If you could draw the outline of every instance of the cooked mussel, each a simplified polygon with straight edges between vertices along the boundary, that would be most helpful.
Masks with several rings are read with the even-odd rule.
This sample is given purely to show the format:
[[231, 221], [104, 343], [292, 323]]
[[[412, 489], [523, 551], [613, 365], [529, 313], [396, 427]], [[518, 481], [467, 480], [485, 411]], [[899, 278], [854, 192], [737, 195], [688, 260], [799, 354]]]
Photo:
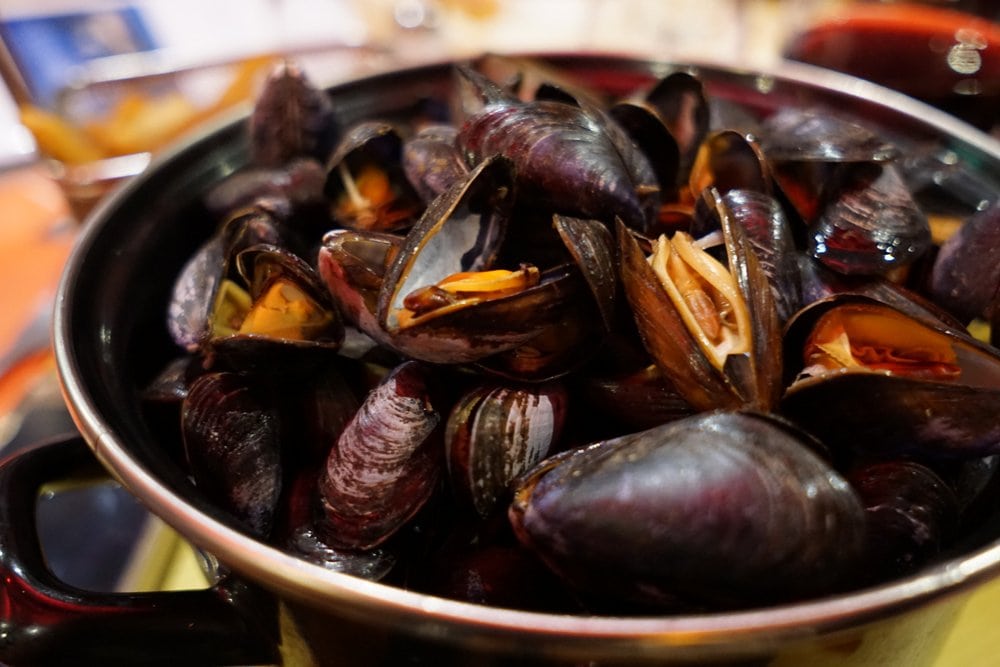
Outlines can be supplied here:
[[352, 126], [341, 138], [327, 162], [327, 175], [324, 191], [331, 204], [331, 216], [337, 224], [345, 228], [382, 231], [393, 231], [407, 228], [416, 220], [423, 208], [423, 204], [404, 172], [402, 159], [403, 139], [398, 129], [393, 124], [377, 121], [365, 121]]
[[270, 531], [282, 487], [282, 469], [280, 443], [281, 433], [280, 416], [270, 400], [244, 376], [227, 372], [206, 373], [193, 382], [182, 405], [181, 419], [184, 447], [189, 467], [196, 484], [208, 498], [232, 514], [257, 536], [266, 537]]
[[776, 403], [780, 389], [780, 361], [778, 319], [767, 278], [743, 229], [735, 223], [715, 190], [710, 188], [705, 194], [712, 199], [712, 208], [720, 212], [725, 258], [720, 262], [686, 232], [677, 232], [671, 239], [661, 234], [648, 258], [634, 237], [622, 227], [618, 228], [622, 257], [622, 281], [641, 336], [654, 361], [693, 407], [703, 409], [748, 406], [770, 409]]
[[866, 569], [874, 582], [909, 573], [926, 563], [940, 552], [941, 546], [946, 543], [958, 522], [959, 504], [954, 492], [932, 469], [913, 461], [894, 460], [869, 463], [850, 470], [846, 477], [859, 496], [865, 508], [869, 534]]
[[943, 243], [935, 259], [929, 287], [932, 297], [936, 302], [966, 323], [977, 317], [981, 317], [993, 323], [992, 333], [1000, 328], [1000, 222], [1000, 199], [972, 216], [960, 227], [958, 231]]
[[283, 60], [269, 75], [256, 101], [248, 122], [252, 157], [255, 164], [268, 167], [279, 167], [296, 158], [309, 157], [318, 160], [325, 159], [332, 145], [337, 126], [331, 103], [325, 92], [315, 86], [296, 63]]
[[937, 458], [982, 456], [1000, 452], [1000, 428], [995, 417], [1000, 409], [1000, 357], [996, 350], [933, 317], [931, 312], [915, 306], [905, 307], [902, 302], [890, 305], [859, 294], [841, 293], [803, 309], [788, 325], [785, 342], [789, 370], [798, 375], [785, 393], [780, 410], [837, 450], [873, 453], [908, 453]]
[[759, 413], [709, 412], [559, 454], [541, 463], [518, 482], [509, 516], [519, 538], [574, 587], [591, 595], [670, 608], [677, 600], [735, 607], [831, 592], [863, 551], [866, 524], [860, 502], [848, 483], [806, 445], [807, 437], [785, 423]]
[[423, 127], [415, 135], [403, 141], [401, 161], [404, 172], [408, 180], [423, 200], [428, 203], [467, 175], [469, 168], [457, 146], [458, 129], [451, 125], [434, 124]]
[[167, 316], [167, 328], [175, 343], [189, 352], [195, 352], [205, 343], [211, 332], [211, 312], [218, 301], [225, 282], [238, 275], [235, 266], [235, 256], [243, 249], [256, 244], [281, 244], [281, 236], [276, 218], [266, 208], [254, 207], [233, 212], [207, 240], [203, 242], [182, 268], [173, 285]]
[[441, 456], [431, 436], [440, 420], [440, 414], [431, 402], [428, 386], [428, 368], [412, 360], [399, 365], [369, 394], [328, 455], [317, 484], [322, 516], [315, 526], [322, 542], [334, 547], [363, 550], [376, 547], [387, 539], [420, 509], [434, 491], [442, 466]]
[[476, 165], [493, 155], [501, 155], [514, 163], [519, 201], [530, 202], [554, 213], [601, 220], [611, 226], [616, 216], [633, 228], [645, 229], [647, 221], [637, 188], [619, 151], [599, 120], [577, 105], [548, 100], [523, 102], [506, 94], [479, 75], [467, 69], [460, 70], [468, 77], [472, 77], [486, 89], [489, 103], [479, 112], [466, 120], [459, 131], [458, 143], [469, 164]]
[[276, 246], [258, 244], [240, 252], [236, 259], [242, 282], [226, 279], [222, 281], [210, 314], [210, 332], [205, 346], [208, 354], [220, 357], [245, 369], [311, 366], [323, 355], [336, 353], [344, 337], [343, 323], [319, 277], [311, 266], [295, 254]]
[[500, 502], [507, 500], [509, 488], [512, 481], [547, 456], [558, 443], [567, 414], [567, 391], [559, 384], [531, 386], [484, 385], [474, 388], [459, 399], [449, 415], [445, 431], [445, 444], [449, 473], [453, 489], [482, 516], [488, 516]]

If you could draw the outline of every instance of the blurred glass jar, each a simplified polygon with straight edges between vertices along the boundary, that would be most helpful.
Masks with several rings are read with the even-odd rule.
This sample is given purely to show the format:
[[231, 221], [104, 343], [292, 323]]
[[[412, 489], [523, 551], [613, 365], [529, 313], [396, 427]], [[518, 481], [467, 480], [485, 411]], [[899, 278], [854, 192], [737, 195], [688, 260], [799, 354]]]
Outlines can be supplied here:
[[114, 64], [112, 76], [86, 78], [60, 92], [55, 108], [45, 108], [24, 97], [18, 100], [20, 121], [33, 135], [40, 154], [63, 191], [76, 218], [81, 222], [93, 207], [112, 187], [143, 170], [153, 154], [203, 123], [238, 105], [251, 100], [266, 73], [276, 60], [274, 55], [264, 55], [234, 62], [193, 67], [174, 71], [157, 71], [138, 54], [106, 58]]
[[1000, 131], [1000, 22], [1000, 8], [995, 1], [941, 1], [935, 2], [847, 2], [830, 5], [785, 45], [785, 57], [848, 73], [895, 89], [943, 109], [987, 131]]

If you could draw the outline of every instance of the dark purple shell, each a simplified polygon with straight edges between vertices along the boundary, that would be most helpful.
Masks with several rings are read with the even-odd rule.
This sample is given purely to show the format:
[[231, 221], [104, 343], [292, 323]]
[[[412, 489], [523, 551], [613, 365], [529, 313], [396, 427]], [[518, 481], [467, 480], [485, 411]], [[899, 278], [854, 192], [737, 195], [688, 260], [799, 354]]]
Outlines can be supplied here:
[[181, 420], [184, 445], [191, 472], [198, 487], [210, 498], [246, 524], [257, 536], [267, 536], [270, 531], [282, 486], [282, 471], [280, 451], [280, 421], [278, 412], [249, 385], [244, 377], [233, 373], [219, 372], [202, 375], [191, 386], [182, 407]]
[[808, 596], [830, 591], [851, 568], [864, 545], [865, 525], [862, 507], [848, 483], [804, 445], [793, 429], [756, 413], [706, 412], [642, 432], [596, 443], [548, 459], [520, 480], [509, 515], [518, 538], [577, 589], [599, 596], [658, 605], [680, 599], [736, 606]]
[[414, 515], [429, 498], [435, 487], [441, 468], [440, 453], [432, 447], [430, 437], [441, 418], [431, 404], [426, 383], [428, 368], [417, 362], [406, 362], [395, 369], [370, 393], [329, 454], [319, 480], [318, 487], [323, 516], [316, 529], [321, 538], [329, 546], [353, 549], [370, 549], [385, 541]]
[[458, 128], [448, 125], [433, 125], [422, 128], [412, 137], [405, 140], [402, 147], [402, 166], [407, 178], [424, 202], [429, 202], [456, 183], [464, 179], [469, 170], [456, 144]]
[[910, 264], [930, 249], [932, 243], [929, 224], [925, 215], [916, 203], [894, 165], [876, 166], [867, 164], [864, 169], [854, 169], [828, 198], [817, 219], [808, 231], [808, 252], [829, 267], [844, 274], [881, 275], [891, 270]]
[[957, 497], [944, 481], [930, 468], [912, 461], [897, 460], [869, 464], [850, 471], [847, 478], [858, 493], [865, 508], [870, 536], [866, 561], [868, 571], [876, 578], [903, 575], [922, 565], [937, 554], [957, 524], [959, 510]]
[[335, 124], [331, 103], [325, 92], [315, 86], [297, 65], [285, 61], [275, 68], [266, 81], [249, 118], [251, 153], [254, 164], [278, 167], [295, 158], [308, 156], [320, 160], [324, 160], [331, 147]]
[[453, 487], [462, 498], [467, 499], [482, 517], [490, 516], [500, 501], [507, 501], [511, 482], [547, 456], [559, 440], [566, 417], [568, 394], [561, 384], [530, 386], [499, 386], [483, 385], [475, 388], [460, 398], [450, 413], [445, 431], [445, 443], [449, 474]]
[[965, 221], [957, 232], [943, 243], [934, 263], [930, 284], [931, 298], [964, 322], [979, 316], [993, 318], [998, 309], [1000, 284], [1000, 200]]
[[633, 182], [618, 150], [598, 121], [579, 107], [559, 102], [541, 101], [530, 103], [510, 103], [492, 104], [467, 120], [459, 132], [458, 142], [469, 164], [476, 164], [495, 154], [503, 155], [514, 163], [519, 198], [523, 201], [533, 201], [558, 213], [585, 218], [596, 218], [611, 226], [616, 215], [632, 228], [643, 229], [646, 225], [645, 217]]

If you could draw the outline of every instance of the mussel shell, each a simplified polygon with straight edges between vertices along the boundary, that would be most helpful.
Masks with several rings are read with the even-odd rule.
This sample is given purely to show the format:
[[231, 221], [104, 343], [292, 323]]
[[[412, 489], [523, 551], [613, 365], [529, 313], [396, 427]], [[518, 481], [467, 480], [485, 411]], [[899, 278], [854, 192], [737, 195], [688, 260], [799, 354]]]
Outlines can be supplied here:
[[583, 276], [592, 294], [603, 324], [608, 331], [612, 329], [617, 297], [618, 283], [617, 259], [613, 236], [607, 227], [598, 221], [553, 215], [553, 225]]
[[574, 587], [589, 593], [655, 605], [676, 598], [736, 607], [827, 593], [848, 576], [864, 545], [865, 525], [862, 507], [848, 483], [812, 452], [788, 429], [757, 413], [710, 412], [560, 454], [541, 463], [519, 481], [509, 515], [517, 536]]
[[903, 300], [890, 305], [860, 294], [843, 293], [815, 303], [800, 311], [786, 327], [785, 344], [788, 376], [793, 377], [802, 366], [801, 356], [807, 336], [822, 315], [837, 307], [859, 304], [866, 307], [885, 308], [901, 314], [917, 326], [933, 330], [949, 339], [963, 367], [963, 375], [956, 379], [946, 380], [900, 375], [890, 371], [861, 368], [839, 369], [797, 379], [788, 386], [780, 405], [781, 412], [814, 434], [835, 450], [883, 455], [912, 454], [931, 459], [980, 457], [1000, 452], [1000, 424], [996, 419], [1000, 405], [1000, 357], [993, 348], [935, 318], [933, 313], [916, 304], [908, 307]]
[[328, 455], [318, 482], [318, 492], [323, 515], [315, 528], [323, 542], [334, 547], [353, 549], [370, 549], [384, 542], [418, 512], [434, 491], [442, 466], [441, 457], [431, 437], [441, 417], [429, 401], [428, 369], [413, 361], [399, 365], [369, 394]]
[[635, 229], [646, 228], [646, 216], [631, 175], [618, 150], [600, 121], [578, 106], [552, 101], [490, 104], [465, 122], [460, 130], [458, 141], [468, 163], [474, 165], [493, 155], [501, 155], [514, 162], [519, 199], [533, 202], [553, 212], [580, 217], [599, 219], [611, 226], [616, 216]]
[[408, 180], [420, 196], [423, 201], [428, 203], [456, 183], [465, 178], [469, 170], [456, 144], [458, 130], [455, 126], [438, 124], [421, 128], [414, 136], [404, 140], [402, 150], [402, 166]]
[[752, 348], [747, 354], [729, 355], [721, 372], [711, 364], [690, 333], [635, 240], [625, 229], [619, 229], [622, 282], [642, 339], [653, 360], [692, 406], [700, 410], [722, 408], [753, 407], [767, 411], [775, 406], [780, 396], [781, 364], [780, 324], [768, 280], [744, 230], [737, 224], [714, 188], [708, 188], [703, 195], [717, 216], [722, 228], [728, 266], [747, 305], [752, 333]]
[[379, 321], [387, 331], [394, 332], [399, 328], [394, 312], [402, 308], [403, 298], [416, 288], [434, 284], [454, 273], [492, 268], [505, 235], [513, 196], [513, 174], [508, 160], [491, 158], [483, 161], [471, 172], [466, 180], [456, 184], [433, 202], [406, 236], [404, 243], [386, 272], [380, 292], [378, 306]]
[[231, 272], [231, 265], [236, 254], [246, 247], [260, 243], [280, 244], [281, 237], [275, 218], [265, 210], [255, 207], [249, 209], [236, 211], [199, 247], [182, 268], [173, 285], [167, 316], [167, 328], [175, 344], [191, 352], [196, 351], [205, 341], [209, 333], [209, 317], [219, 285]]
[[907, 574], [922, 566], [939, 553], [943, 544], [947, 543], [958, 521], [959, 508], [957, 498], [949, 486], [930, 468], [914, 461], [894, 460], [863, 465], [849, 471], [846, 477], [858, 494], [865, 509], [869, 532], [868, 551], [865, 557], [867, 574], [875, 581]]
[[676, 71], [662, 78], [645, 95], [646, 102], [655, 108], [677, 143], [680, 155], [679, 173], [683, 176], [689, 172], [699, 146], [709, 131], [711, 115], [711, 109], [701, 81], [695, 74], [683, 71]]
[[663, 120], [652, 106], [641, 101], [623, 100], [612, 106], [609, 113], [631, 138], [637, 147], [644, 152], [656, 177], [663, 198], [672, 198], [676, 196], [680, 176], [681, 160], [680, 150], [676, 140]]
[[830, 109], [806, 109], [790, 107], [774, 113], [765, 120], [761, 127], [763, 149], [769, 160], [777, 162], [861, 163], [890, 161], [899, 157], [900, 151], [894, 144], [879, 137], [875, 132], [852, 119], [838, 115]]
[[693, 197], [698, 198], [706, 187], [713, 187], [723, 195], [734, 189], [771, 194], [772, 188], [772, 176], [769, 162], [765, 157], [757, 139], [734, 130], [719, 130], [708, 135], [698, 148], [689, 176], [689, 188]]
[[453, 489], [483, 517], [489, 516], [499, 503], [507, 500], [511, 482], [551, 453], [561, 435], [567, 412], [567, 392], [560, 384], [525, 386], [479, 386], [464, 394], [453, 407], [445, 427], [445, 444], [449, 474]]
[[502, 306], [502, 315], [505, 321], [531, 313], [524, 325], [533, 328], [535, 335], [511, 348], [478, 360], [474, 366], [486, 374], [518, 382], [543, 382], [563, 377], [584, 365], [603, 345], [607, 334], [579, 271], [572, 267], [563, 265], [545, 272], [539, 285], [511, 298], [510, 302]]
[[619, 225], [618, 238], [621, 256], [622, 285], [644, 345], [657, 365], [682, 394], [685, 400], [698, 410], [721, 408], [738, 408], [743, 401], [725, 378], [721, 376], [705, 357], [662, 287], [658, 278], [647, 262], [645, 253], [624, 225]]
[[325, 159], [332, 145], [337, 126], [329, 96], [311, 82], [300, 67], [294, 63], [283, 61], [270, 74], [257, 98], [249, 119], [249, 129], [252, 159], [257, 165], [279, 167], [297, 157], [310, 157], [320, 160]]
[[1000, 287], [1000, 199], [969, 218], [956, 233], [943, 243], [935, 259], [929, 286], [931, 297], [937, 303], [965, 322], [981, 316], [992, 320], [998, 312]]
[[346, 320], [380, 342], [387, 340], [388, 334], [382, 330], [377, 321], [377, 303], [387, 266], [402, 246], [404, 237], [380, 232], [344, 230], [338, 229], [325, 234], [317, 259], [318, 272], [338, 309]]
[[[792, 230], [783, 208], [775, 198], [763, 192], [740, 189], [735, 189], [721, 194], [722, 211], [728, 213], [734, 223], [744, 230], [768, 279], [779, 320], [782, 324], [803, 305], [801, 274], [798, 259], [800, 255], [793, 239]], [[710, 197], [703, 197], [699, 202], [693, 225], [692, 233], [699, 237], [717, 227], [720, 215], [718, 206], [708, 206], [715, 201]]]
[[242, 376], [233, 373], [221, 372], [204, 374], [193, 382], [182, 405], [181, 418], [183, 441], [189, 467], [197, 485], [209, 498], [228, 511], [256, 535], [266, 537], [270, 532], [282, 486], [282, 469], [280, 447], [280, 416], [267, 399]]
[[241, 251], [236, 257], [238, 271], [247, 285], [251, 297], [255, 302], [277, 279], [288, 281], [303, 293], [311, 306], [328, 318], [326, 326], [308, 339], [286, 338], [265, 333], [236, 333], [211, 337], [205, 344], [208, 353], [225, 361], [234, 367], [246, 370], [276, 370], [285, 372], [311, 369], [319, 362], [332, 360], [344, 339], [344, 326], [341, 318], [317, 272], [298, 256], [278, 246], [259, 244]]
[[334, 203], [347, 194], [341, 172], [342, 168], [352, 175], [364, 164], [373, 163], [387, 178], [392, 191], [392, 201], [386, 203], [391, 215], [385, 216], [383, 210], [377, 213], [372, 221], [363, 222], [353, 215], [340, 215], [334, 209], [333, 216], [338, 225], [352, 229], [374, 229], [380, 231], [393, 231], [408, 228], [423, 208], [423, 203], [404, 172], [402, 159], [403, 139], [400, 130], [393, 124], [380, 121], [363, 121], [354, 125], [341, 137], [326, 164], [327, 173], [323, 192], [329, 200]]
[[916, 203], [895, 167], [891, 165], [871, 166], [861, 171], [852, 170], [827, 198], [817, 219], [808, 231], [807, 251], [823, 263], [838, 272], [849, 274], [883, 274], [911, 263], [928, 251], [932, 244], [930, 230], [926, 216]]

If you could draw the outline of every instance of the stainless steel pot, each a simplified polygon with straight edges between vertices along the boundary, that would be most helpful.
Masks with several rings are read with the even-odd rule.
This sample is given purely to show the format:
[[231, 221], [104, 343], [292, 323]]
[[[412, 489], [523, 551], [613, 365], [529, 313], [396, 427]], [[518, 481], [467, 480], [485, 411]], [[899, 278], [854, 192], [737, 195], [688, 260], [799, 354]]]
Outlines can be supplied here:
[[[244, 653], [213, 654], [207, 644], [226, 645], [221, 635], [199, 645], [201, 661], [274, 661], [298, 647], [298, 655], [329, 664], [772, 664], [776, 665], [877, 664], [920, 665], [932, 659], [956, 611], [975, 586], [1000, 575], [1000, 512], [947, 561], [905, 579], [850, 594], [752, 611], [686, 616], [624, 618], [554, 615], [486, 607], [423, 595], [324, 570], [245, 535], [202, 497], [175, 461], [176, 434], [159, 423], [140, 402], [137, 390], [176, 353], [164, 329], [165, 304], [175, 274], [212, 228], [198, 199], [208, 186], [244, 164], [248, 155], [241, 118], [165, 156], [109, 199], [88, 220], [60, 284], [55, 321], [55, 352], [65, 396], [84, 439], [104, 468], [166, 522], [233, 571], [236, 577], [200, 595], [232, 604]], [[1000, 193], [1000, 143], [942, 113], [875, 85], [807, 66], [791, 66], [767, 74], [704, 64], [693, 66], [713, 96], [737, 101], [756, 111], [819, 103], [854, 112], [892, 135], [917, 139], [944, 155], [966, 161], [989, 190]], [[451, 83], [448, 63], [381, 75], [337, 87], [329, 91], [344, 122], [365, 116], [404, 113], [424, 99], [442, 99]], [[548, 56], [550, 63], [613, 93], [626, 93], [673, 68], [668, 64], [599, 56]], [[18, 642], [0, 645], [0, 659], [30, 661], [36, 647], [28, 633], [17, 634]], [[63, 596], [55, 582], [22, 576], [13, 588], [43, 585], [53, 601]], [[266, 592], [249, 605], [232, 592], [236, 581]], [[186, 629], [178, 640], [156, 643], [157, 656], [198, 633]], [[213, 619], [230, 613], [215, 603]], [[170, 608], [169, 595], [161, 594], [159, 605]], [[57, 603], [43, 608], [57, 618]], [[18, 601], [7, 585], [7, 604]], [[103, 622], [116, 628], [114, 612]]]

